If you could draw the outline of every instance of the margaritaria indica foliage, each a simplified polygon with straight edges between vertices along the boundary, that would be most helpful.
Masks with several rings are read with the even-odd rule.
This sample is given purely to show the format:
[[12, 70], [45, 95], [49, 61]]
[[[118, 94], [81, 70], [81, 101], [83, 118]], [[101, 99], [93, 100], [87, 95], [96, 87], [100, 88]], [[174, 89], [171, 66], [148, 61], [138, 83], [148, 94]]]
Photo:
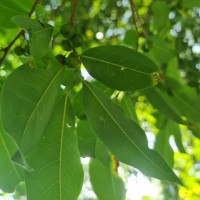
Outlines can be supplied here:
[[[118, 173], [118, 169], [124, 167], [124, 172], [130, 166], [139, 171], [145, 176], [159, 180], [163, 188], [163, 193], [167, 199], [177, 199], [184, 198], [183, 192], [186, 192], [187, 180], [187, 175], [182, 172], [187, 169], [183, 163], [179, 166], [181, 154], [189, 156], [191, 165], [200, 162], [200, 158], [197, 154], [200, 135], [199, 76], [199, 23], [197, 14], [200, 8], [200, 4], [196, 1], [163, 1], [157, 0], [139, 1], [107, 1], [103, 0], [87, 1], [67, 1], [23, 0], [0, 1], [0, 17], [1, 55], [0, 59], [1, 67], [1, 101], [0, 153], [1, 157], [0, 168], [0, 189], [7, 193], [15, 193], [15, 198], [19, 199], [19, 195], [26, 195], [28, 200], [78, 200], [84, 181], [84, 173], [81, 157], [90, 157], [89, 170], [90, 181], [94, 192], [99, 200], [122, 200], [126, 198], [126, 189], [124, 178]], [[153, 136], [153, 145], [149, 145], [146, 134], [147, 132]], [[193, 185], [198, 188], [199, 177], [194, 176]], [[200, 195], [199, 191], [192, 190], [190, 198]], [[194, 151], [192, 155], [187, 149], [192, 147]], [[174, 143], [172, 147], [169, 141], [173, 138]], [[184, 44], [188, 41], [187, 50]]]

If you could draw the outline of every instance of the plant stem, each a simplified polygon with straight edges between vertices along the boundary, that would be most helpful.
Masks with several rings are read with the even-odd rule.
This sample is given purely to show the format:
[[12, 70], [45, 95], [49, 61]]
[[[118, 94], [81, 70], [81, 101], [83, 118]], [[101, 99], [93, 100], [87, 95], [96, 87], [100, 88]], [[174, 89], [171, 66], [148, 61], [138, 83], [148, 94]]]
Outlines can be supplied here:
[[139, 34], [137, 23], [136, 18], [135, 19], [136, 15], [135, 5], [133, 1], [134, 0], [129, 0], [131, 10], [132, 14], [132, 21], [134, 28], [136, 32], [136, 50], [138, 50], [138, 46]]
[[70, 19], [70, 25], [73, 26], [74, 22], [74, 17], [77, 3], [77, 0], [73, 0], [73, 4], [72, 11]]

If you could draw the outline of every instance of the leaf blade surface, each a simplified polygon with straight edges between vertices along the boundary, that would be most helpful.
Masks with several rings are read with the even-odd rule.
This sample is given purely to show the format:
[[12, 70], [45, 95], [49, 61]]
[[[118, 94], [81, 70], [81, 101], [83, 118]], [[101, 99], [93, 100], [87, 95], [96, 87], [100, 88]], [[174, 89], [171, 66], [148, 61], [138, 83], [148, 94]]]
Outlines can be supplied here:
[[81, 60], [91, 76], [108, 86], [114, 89], [121, 90], [129, 91], [142, 89], [154, 86], [157, 82], [156, 78], [153, 74], [158, 71], [157, 66], [147, 57], [142, 54], [135, 51], [126, 47], [120, 46], [102, 46], [100, 47], [96, 47], [88, 50], [81, 55]]
[[83, 174], [82, 167], [80, 161], [80, 156], [78, 151], [78, 147], [77, 140], [75, 132], [75, 124], [71, 106], [68, 96], [64, 96], [57, 104], [54, 111], [53, 116], [37, 149], [30, 154], [28, 158], [28, 162], [33, 166], [34, 170], [33, 172], [26, 172], [26, 176], [27, 194], [29, 199], [32, 200], [38, 199], [39, 200], [63, 200], [65, 199], [76, 200], [78, 196], [82, 186], [83, 178]]
[[159, 179], [177, 183], [180, 183], [178, 179], [174, 173], [160, 156], [154, 151], [148, 148], [147, 139], [142, 129], [138, 125], [131, 121], [125, 118], [123, 114], [120, 109], [98, 91], [88, 82], [84, 82], [83, 95], [83, 103], [86, 114], [88, 118], [93, 129], [97, 135], [117, 158], [121, 161], [126, 163], [139, 169], [143, 173], [148, 176], [151, 176]]
[[53, 66], [50, 66], [47, 70], [41, 69], [30, 68], [27, 64], [20, 67], [8, 76], [3, 87], [2, 92], [2, 102], [1, 107], [3, 128], [14, 138], [18, 146], [24, 155], [30, 151], [39, 141], [44, 131], [49, 120], [55, 104], [63, 75], [63, 68], [55, 63], [52, 63]]

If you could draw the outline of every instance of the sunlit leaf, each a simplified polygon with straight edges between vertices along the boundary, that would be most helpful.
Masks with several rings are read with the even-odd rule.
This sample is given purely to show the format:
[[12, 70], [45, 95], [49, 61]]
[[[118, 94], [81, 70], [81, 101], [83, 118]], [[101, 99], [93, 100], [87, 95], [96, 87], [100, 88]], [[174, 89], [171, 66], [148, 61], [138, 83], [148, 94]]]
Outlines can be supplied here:
[[147, 140], [143, 130], [139, 126], [133, 122], [127, 119], [119, 108], [112, 103], [108, 98], [104, 96], [98, 91], [88, 82], [84, 82], [83, 95], [83, 103], [86, 114], [88, 118], [93, 129], [97, 135], [117, 158], [121, 161], [133, 166], [137, 168], [146, 175], [154, 177], [159, 179], [177, 183], [180, 183], [178, 179], [174, 173], [160, 156], [154, 151], [148, 148]]
[[120, 46], [103, 46], [99, 47], [96, 47], [88, 50], [81, 55], [81, 60], [91, 76], [108, 86], [114, 89], [127, 91], [136, 90], [142, 89], [154, 86], [157, 82], [157, 78], [154, 76], [158, 69], [156, 65], [147, 57], [142, 54], [135, 51], [126, 47]]
[[64, 200], [68, 199], [72, 200], [76, 200], [80, 192], [82, 186], [83, 178], [83, 174], [82, 167], [80, 161], [80, 156], [78, 150], [77, 138], [75, 132], [75, 123], [70, 102], [69, 101], [69, 97], [65, 96], [59, 101], [58, 101], [51, 119], [39, 145], [27, 158], [34, 170], [33, 172], [26, 172], [26, 187], [28, 199], [33, 200]]
[[12, 135], [20, 149], [24, 155], [37, 145], [41, 137], [44, 132], [48, 122], [51, 116], [57, 97], [63, 75], [63, 68], [56, 63], [53, 62], [51, 67], [50, 65], [48, 69], [40, 69], [32, 68], [26, 64], [16, 69], [13, 73], [8, 76], [3, 87], [2, 94], [1, 108], [2, 116], [3, 127], [5, 131]]

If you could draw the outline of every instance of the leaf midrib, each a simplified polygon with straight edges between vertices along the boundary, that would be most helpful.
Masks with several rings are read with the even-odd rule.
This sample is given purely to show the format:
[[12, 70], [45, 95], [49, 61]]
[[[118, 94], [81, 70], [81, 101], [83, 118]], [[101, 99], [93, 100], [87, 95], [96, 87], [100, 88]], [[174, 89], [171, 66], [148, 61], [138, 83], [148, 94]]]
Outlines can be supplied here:
[[62, 160], [63, 144], [63, 139], [64, 131], [66, 115], [66, 110], [68, 98], [67, 94], [64, 101], [63, 115], [62, 118], [62, 125], [60, 143], [60, 149], [59, 153], [60, 151], [59, 160], [59, 194], [60, 200], [62, 199], [62, 189], [61, 191], [62, 185], [62, 179], [61, 181], [62, 177], [61, 179], [62, 175], [61, 171], [62, 169]]
[[153, 74], [149, 73], [148, 73], [136, 70], [136, 69], [129, 68], [125, 66], [124, 66], [114, 63], [101, 59], [98, 59], [93, 57], [82, 55], [81, 56], [81, 57], [96, 61], [104, 63], [111, 65], [112, 65], [121, 69], [125, 69], [133, 71], [137, 73], [144, 74], [150, 76]]
[[0, 3], [0, 7], [2, 7], [2, 8], [7, 10], [13, 13], [19, 14], [19, 12], [17, 12], [14, 10], [10, 9], [10, 8], [5, 6], [1, 4]]
[[48, 85], [48, 86], [45, 90], [38, 102], [34, 108], [31, 114], [30, 113], [30, 117], [29, 117], [23, 132], [21, 143], [22, 144], [23, 144], [25, 136], [27, 133], [27, 131], [26, 131], [31, 120], [33, 115], [37, 109], [40, 104], [40, 102], [41, 102], [43, 98], [46, 94], [49, 88], [50, 88], [54, 81], [58, 76], [64, 68], [62, 67], [55, 75], [53, 79], [52, 79]]
[[166, 172], [161, 169], [163, 168], [161, 168], [145, 155], [141, 149], [136, 145], [134, 141], [131, 140], [131, 139], [126, 133], [123, 129], [112, 116], [111, 114], [101, 102], [95, 94], [90, 88], [84, 80], [84, 83], [88, 88], [97, 100], [99, 103], [109, 115], [110, 117], [119, 128], [125, 135], [131, 143], [135, 146], [136, 146], [136, 147], [146, 159], [150, 161], [150, 163], [151, 163], [155, 166], [157, 166], [155, 167], [162, 170], [160, 171], [162, 171], [167, 175], [169, 174], [167, 173]]

